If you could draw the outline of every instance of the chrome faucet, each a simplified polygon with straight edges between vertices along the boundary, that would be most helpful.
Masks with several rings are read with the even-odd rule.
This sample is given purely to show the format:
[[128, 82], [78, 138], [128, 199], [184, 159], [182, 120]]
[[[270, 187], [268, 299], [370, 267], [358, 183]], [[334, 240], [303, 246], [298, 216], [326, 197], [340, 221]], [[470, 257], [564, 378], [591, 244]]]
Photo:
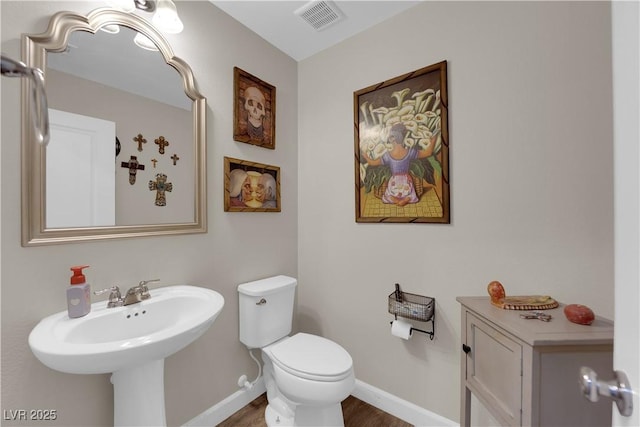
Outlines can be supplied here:
[[140, 281], [139, 284], [130, 288], [126, 293], [124, 297], [122, 297], [120, 290], [118, 286], [112, 286], [112, 287], [100, 290], [94, 292], [95, 295], [100, 295], [107, 292], [110, 292], [107, 308], [112, 308], [121, 306], [125, 306], [137, 303], [147, 299], [151, 298], [147, 284], [153, 282], [161, 281], [159, 279]]
[[96, 291], [94, 291], [94, 295], [100, 295], [107, 292], [110, 292], [108, 301], [107, 308], [112, 308], [122, 306], [124, 305], [124, 300], [121, 295], [120, 290], [118, 286], [112, 286], [112, 287]]
[[161, 279], [153, 279], [139, 282], [139, 284], [129, 289], [126, 293], [124, 300], [124, 306], [134, 304], [150, 298], [151, 296], [147, 284], [152, 282], [156, 282]]

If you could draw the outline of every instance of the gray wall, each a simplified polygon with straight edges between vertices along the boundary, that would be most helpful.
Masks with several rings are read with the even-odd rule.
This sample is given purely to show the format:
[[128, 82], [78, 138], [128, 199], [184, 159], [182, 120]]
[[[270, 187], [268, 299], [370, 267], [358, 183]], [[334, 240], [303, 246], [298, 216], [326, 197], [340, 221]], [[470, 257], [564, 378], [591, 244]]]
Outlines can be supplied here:
[[[95, 290], [116, 284], [126, 287], [143, 279], [160, 278], [167, 283], [194, 284], [217, 290], [225, 297], [226, 305], [211, 329], [194, 344], [167, 359], [165, 366], [167, 418], [170, 425], [181, 425], [237, 390], [237, 378], [242, 374], [255, 376], [256, 366], [238, 340], [237, 284], [275, 274], [297, 275], [297, 66], [295, 62], [206, 1], [181, 2], [177, 5], [186, 28], [182, 34], [166, 36], [176, 55], [191, 64], [201, 93], [207, 98], [208, 234], [153, 238], [26, 248], [20, 246], [20, 80], [2, 77], [2, 86], [2, 217], [2, 409], [56, 409], [59, 415], [55, 425], [68, 426], [110, 425], [113, 421], [113, 394], [108, 375], [72, 375], [55, 372], [38, 362], [27, 346], [28, 333], [42, 317], [66, 309], [65, 291], [70, 275], [69, 267], [78, 264], [92, 265], [85, 273]], [[233, 70], [235, 65], [276, 86], [278, 103], [276, 151], [232, 141]], [[224, 213], [223, 208], [223, 156], [250, 160], [281, 167], [282, 213]], [[106, 3], [68, 2], [13, 2], [1, 1], [2, 53], [20, 58], [20, 34], [44, 32], [50, 16], [61, 9], [85, 13]], [[3, 425], [15, 424], [4, 420]]]
[[[613, 319], [613, 203], [610, 5], [603, 2], [426, 2], [339, 45], [299, 63], [300, 137], [299, 158], [299, 327], [324, 334], [345, 346], [353, 357], [357, 378], [455, 421], [458, 417], [459, 397], [460, 311], [456, 295], [485, 295], [488, 282], [501, 280], [508, 295], [547, 294], [564, 302], [590, 305], [596, 313]], [[355, 224], [353, 116], [353, 92], [442, 60], [448, 60], [451, 199], [451, 225]], [[408, 343], [390, 335], [387, 296], [398, 281], [406, 291], [436, 297], [436, 340], [418, 334]]]

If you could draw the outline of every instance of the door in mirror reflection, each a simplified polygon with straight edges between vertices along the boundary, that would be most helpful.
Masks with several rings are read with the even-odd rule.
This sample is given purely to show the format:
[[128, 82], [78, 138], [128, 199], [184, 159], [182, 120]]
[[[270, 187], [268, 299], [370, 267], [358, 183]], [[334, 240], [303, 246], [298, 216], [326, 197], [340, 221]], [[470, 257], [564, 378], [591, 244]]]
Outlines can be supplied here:
[[46, 223], [49, 228], [108, 226], [115, 225], [115, 168], [113, 157], [116, 126], [114, 122], [52, 109], [49, 109], [50, 127], [50, 142], [47, 148], [46, 207]]

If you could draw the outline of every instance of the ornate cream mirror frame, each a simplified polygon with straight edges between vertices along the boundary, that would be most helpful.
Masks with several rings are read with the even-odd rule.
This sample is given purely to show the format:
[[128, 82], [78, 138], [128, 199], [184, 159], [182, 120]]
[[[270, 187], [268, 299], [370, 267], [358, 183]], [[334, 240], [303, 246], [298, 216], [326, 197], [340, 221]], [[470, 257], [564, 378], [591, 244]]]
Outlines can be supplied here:
[[68, 228], [46, 228], [46, 147], [35, 143], [35, 132], [31, 125], [30, 81], [23, 79], [22, 88], [22, 246], [29, 246], [57, 244], [93, 240], [150, 236], [201, 233], [207, 232], [206, 203], [206, 99], [198, 92], [191, 67], [181, 59], [176, 57], [164, 36], [144, 19], [134, 15], [107, 8], [91, 11], [86, 17], [70, 12], [59, 12], [52, 16], [47, 32], [36, 35], [23, 35], [22, 40], [22, 57], [27, 66], [41, 69], [46, 74], [47, 52], [60, 52], [65, 50], [71, 33], [75, 31], [87, 31], [95, 34], [101, 27], [108, 25], [122, 25], [143, 34], [155, 43], [167, 64], [176, 69], [183, 81], [185, 93], [192, 101], [195, 198], [193, 222], [178, 223]]

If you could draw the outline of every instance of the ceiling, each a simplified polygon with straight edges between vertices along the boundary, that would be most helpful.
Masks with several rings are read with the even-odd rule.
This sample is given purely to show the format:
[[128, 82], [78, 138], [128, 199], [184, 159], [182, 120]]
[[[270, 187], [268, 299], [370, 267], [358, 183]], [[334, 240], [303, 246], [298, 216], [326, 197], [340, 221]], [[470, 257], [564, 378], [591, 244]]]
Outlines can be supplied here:
[[[404, 0], [386, 1], [368, 0], [346, 1], [342, 0], [328, 1], [299, 1], [281, 0], [277, 1], [221, 0], [209, 0], [209, 1], [295, 60], [299, 61], [309, 57], [391, 17], [425, 0]], [[337, 21], [323, 29], [317, 30], [294, 12], [298, 9], [317, 4], [324, 3], [337, 8], [342, 16], [342, 20]]]

